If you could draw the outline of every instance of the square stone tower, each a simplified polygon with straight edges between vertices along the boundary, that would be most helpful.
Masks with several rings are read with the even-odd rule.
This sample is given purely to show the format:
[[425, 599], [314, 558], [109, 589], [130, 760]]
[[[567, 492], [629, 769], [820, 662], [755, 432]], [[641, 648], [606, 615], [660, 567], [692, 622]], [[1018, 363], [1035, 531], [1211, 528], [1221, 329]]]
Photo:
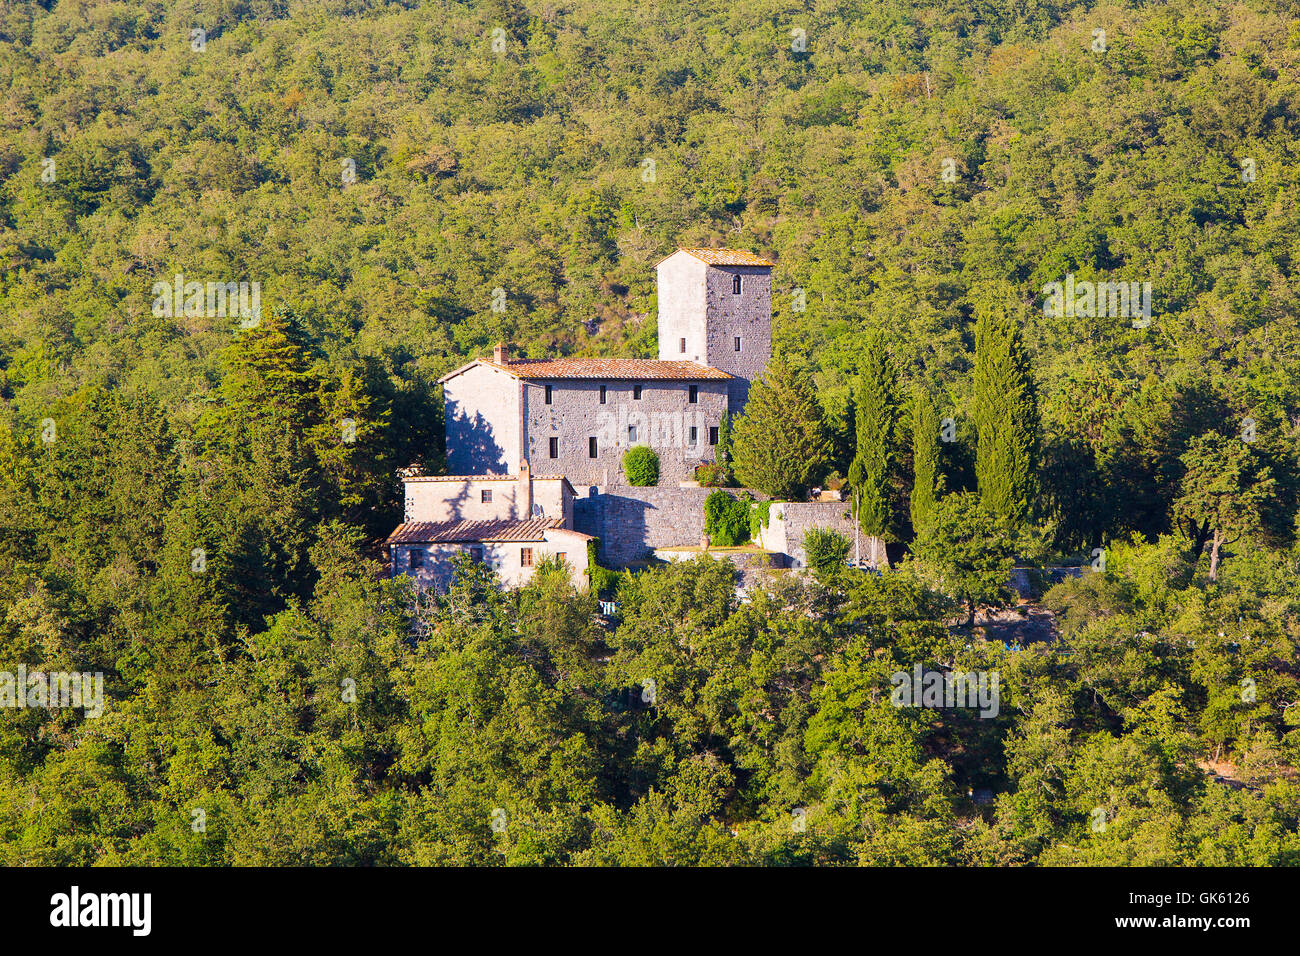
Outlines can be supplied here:
[[741, 412], [747, 399], [750, 385], [765, 372], [771, 353], [771, 261], [745, 251], [718, 249], [682, 249], [657, 264], [659, 360], [695, 361], [735, 376], [729, 386], [729, 409], [733, 417]]

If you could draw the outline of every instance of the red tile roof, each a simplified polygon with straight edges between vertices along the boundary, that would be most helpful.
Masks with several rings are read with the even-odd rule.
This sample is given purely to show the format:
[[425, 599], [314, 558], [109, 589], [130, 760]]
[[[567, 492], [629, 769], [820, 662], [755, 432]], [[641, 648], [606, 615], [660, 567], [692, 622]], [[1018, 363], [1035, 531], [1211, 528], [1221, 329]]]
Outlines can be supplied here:
[[641, 359], [563, 358], [559, 359], [512, 359], [501, 365], [486, 359], [482, 363], [503, 369], [516, 377], [527, 379], [605, 379], [628, 380], [726, 380], [732, 378], [729, 374], [697, 362]]
[[742, 250], [690, 248], [682, 248], [680, 250], [710, 265], [757, 266], [773, 267], [775, 263], [750, 252]]
[[412, 522], [399, 525], [387, 539], [386, 544], [480, 542], [544, 541], [547, 530], [564, 530], [562, 520], [557, 518], [531, 518], [526, 520], [505, 519], [441, 522]]

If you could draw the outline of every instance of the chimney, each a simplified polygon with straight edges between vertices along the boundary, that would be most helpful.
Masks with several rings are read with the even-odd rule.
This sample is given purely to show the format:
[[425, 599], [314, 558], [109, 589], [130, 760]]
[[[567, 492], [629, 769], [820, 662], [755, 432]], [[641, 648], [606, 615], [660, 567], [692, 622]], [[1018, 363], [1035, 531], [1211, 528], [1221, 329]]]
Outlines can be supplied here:
[[494, 353], [494, 363], [498, 365], [504, 365], [508, 364], [508, 347], [505, 342], [500, 342], [495, 346]]
[[533, 507], [533, 493], [531, 472], [528, 458], [521, 458], [519, 467], [518, 484], [518, 490], [516, 500], [519, 513], [518, 518], [525, 520], [531, 518]]

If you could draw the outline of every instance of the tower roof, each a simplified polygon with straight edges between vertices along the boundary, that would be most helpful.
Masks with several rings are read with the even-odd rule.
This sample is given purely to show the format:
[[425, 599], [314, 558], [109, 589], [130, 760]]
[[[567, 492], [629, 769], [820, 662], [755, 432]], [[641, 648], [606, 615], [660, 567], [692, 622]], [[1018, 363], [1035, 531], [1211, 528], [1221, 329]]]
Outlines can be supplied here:
[[773, 267], [776, 263], [748, 251], [727, 249], [683, 248], [676, 250], [688, 254], [709, 265], [716, 266], [744, 266]]

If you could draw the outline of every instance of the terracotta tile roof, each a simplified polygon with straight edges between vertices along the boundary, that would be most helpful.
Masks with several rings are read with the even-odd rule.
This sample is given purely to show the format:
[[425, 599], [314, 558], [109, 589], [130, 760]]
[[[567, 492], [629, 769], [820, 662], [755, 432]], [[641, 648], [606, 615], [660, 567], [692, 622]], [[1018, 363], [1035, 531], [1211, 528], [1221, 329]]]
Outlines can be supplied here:
[[386, 540], [386, 544], [430, 543], [542, 541], [547, 530], [563, 530], [563, 522], [557, 518], [532, 518], [523, 520], [507, 519], [440, 522], [412, 522], [399, 525]]
[[641, 359], [562, 358], [558, 359], [517, 359], [501, 364], [485, 359], [481, 362], [505, 370], [519, 378], [530, 379], [604, 379], [627, 380], [726, 380], [732, 378], [729, 374], [697, 362]]
[[775, 263], [747, 251], [742, 250], [686, 248], [680, 250], [710, 265], [759, 266], [773, 267]]
[[[404, 478], [405, 482], [466, 482], [503, 481], [516, 482], [520, 479], [518, 475], [488, 473], [476, 475], [423, 475]], [[568, 481], [567, 477], [562, 475], [542, 475], [534, 474], [532, 477], [534, 481]]]

